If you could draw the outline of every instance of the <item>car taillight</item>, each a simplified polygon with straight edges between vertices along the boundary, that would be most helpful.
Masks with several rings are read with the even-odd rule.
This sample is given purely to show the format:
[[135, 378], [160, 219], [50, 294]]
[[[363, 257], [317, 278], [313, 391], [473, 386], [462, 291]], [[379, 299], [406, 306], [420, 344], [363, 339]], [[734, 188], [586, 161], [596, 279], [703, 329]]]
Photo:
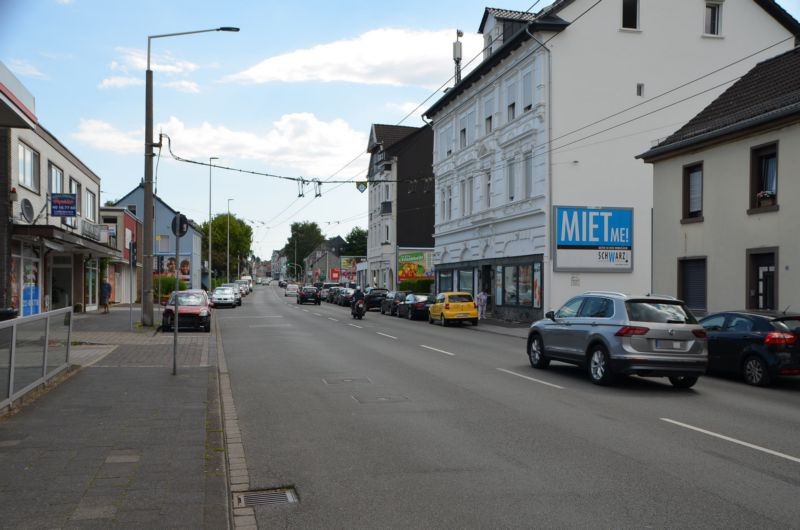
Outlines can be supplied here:
[[707, 338], [707, 334], [706, 330], [702, 329], [696, 329], [692, 331], [693, 335], [697, 337], [702, 339]]
[[445, 303], [445, 304], [444, 308], [448, 310], [450, 309], [450, 305], [449, 303]]
[[765, 345], [791, 345], [796, 342], [797, 338], [793, 333], [781, 332], [771, 332], [766, 335], [764, 342]]
[[633, 326], [624, 326], [615, 333], [616, 336], [626, 337], [630, 336], [643, 335], [647, 334], [649, 332], [649, 328], [645, 327]]
[[425, 302], [417, 302], [416, 304], [415, 302], [415, 307], [423, 307], [425, 306]]

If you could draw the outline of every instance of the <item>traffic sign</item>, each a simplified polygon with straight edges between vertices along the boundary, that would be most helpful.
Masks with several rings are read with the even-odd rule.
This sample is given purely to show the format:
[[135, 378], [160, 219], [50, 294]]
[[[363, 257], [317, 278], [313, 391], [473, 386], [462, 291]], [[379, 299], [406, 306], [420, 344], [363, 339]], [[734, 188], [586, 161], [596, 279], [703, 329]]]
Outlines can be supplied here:
[[188, 220], [186, 216], [178, 212], [173, 219], [171, 227], [173, 234], [179, 237], [183, 237], [188, 231]]

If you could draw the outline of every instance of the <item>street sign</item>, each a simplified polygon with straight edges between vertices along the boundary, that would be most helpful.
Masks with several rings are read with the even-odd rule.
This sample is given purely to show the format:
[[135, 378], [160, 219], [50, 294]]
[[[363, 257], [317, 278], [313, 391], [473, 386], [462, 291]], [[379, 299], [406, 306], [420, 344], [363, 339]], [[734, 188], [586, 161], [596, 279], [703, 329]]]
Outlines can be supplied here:
[[358, 191], [362, 193], [367, 190], [368, 184], [368, 182], [364, 181], [358, 181], [360, 182], [356, 182], [356, 186], [358, 190]]
[[178, 237], [184, 237], [188, 231], [188, 220], [186, 216], [178, 212], [173, 219], [171, 227], [174, 235]]

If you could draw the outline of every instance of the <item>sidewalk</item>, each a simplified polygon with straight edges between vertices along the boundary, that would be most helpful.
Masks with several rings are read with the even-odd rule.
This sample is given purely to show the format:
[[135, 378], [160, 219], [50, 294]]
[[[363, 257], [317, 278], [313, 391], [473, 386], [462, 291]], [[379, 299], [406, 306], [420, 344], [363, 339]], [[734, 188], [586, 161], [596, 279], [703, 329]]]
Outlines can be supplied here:
[[84, 368], [15, 414], [0, 420], [0, 528], [229, 528], [228, 494], [219, 395], [215, 333], [190, 332], [180, 333], [177, 376], [171, 376], [173, 336], [138, 327], [139, 309], [134, 308], [134, 330], [130, 329], [128, 307], [114, 307], [109, 315], [97, 313], [74, 315], [71, 362]]
[[465, 326], [465, 328], [472, 328], [476, 331], [486, 332], [515, 337], [527, 340], [530, 323], [511, 322], [489, 317], [479, 321], [478, 327], [470, 326]]

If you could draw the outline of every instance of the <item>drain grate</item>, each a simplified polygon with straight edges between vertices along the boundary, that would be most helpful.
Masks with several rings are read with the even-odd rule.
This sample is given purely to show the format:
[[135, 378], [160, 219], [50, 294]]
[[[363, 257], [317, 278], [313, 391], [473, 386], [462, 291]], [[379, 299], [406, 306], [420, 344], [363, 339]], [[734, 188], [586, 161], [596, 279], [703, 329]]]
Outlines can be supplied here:
[[266, 490], [242, 492], [234, 494], [234, 508], [240, 508], [261, 505], [293, 504], [298, 502], [297, 492], [291, 487], [279, 488]]

